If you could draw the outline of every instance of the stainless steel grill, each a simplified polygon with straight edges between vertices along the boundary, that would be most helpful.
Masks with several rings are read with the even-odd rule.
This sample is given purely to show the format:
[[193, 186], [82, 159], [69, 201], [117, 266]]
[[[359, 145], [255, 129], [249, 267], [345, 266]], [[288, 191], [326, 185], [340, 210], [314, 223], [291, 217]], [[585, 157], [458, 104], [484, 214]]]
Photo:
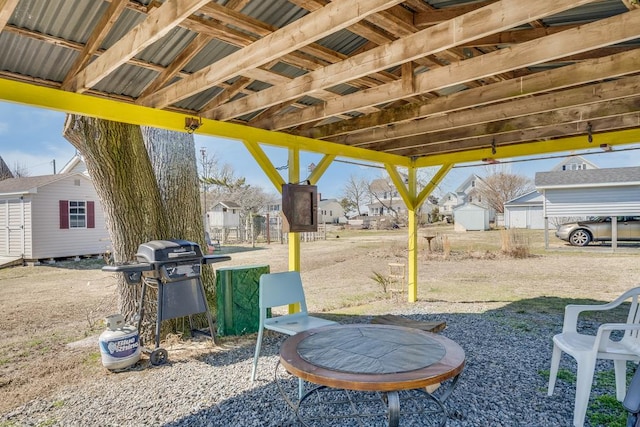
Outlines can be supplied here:
[[144, 317], [144, 303], [148, 285], [157, 288], [157, 313], [155, 333], [155, 349], [150, 352], [151, 364], [162, 364], [166, 362], [168, 356], [166, 350], [160, 348], [160, 331], [162, 321], [180, 317], [189, 316], [190, 323], [192, 315], [202, 313], [206, 314], [212, 340], [215, 344], [215, 331], [201, 279], [202, 264], [208, 264], [230, 260], [230, 256], [218, 255], [211, 255], [203, 256], [199, 244], [185, 240], [155, 240], [141, 244], [138, 248], [136, 255], [137, 263], [103, 267], [103, 270], [123, 273], [127, 282], [131, 284], [143, 283], [139, 305], [138, 324], [139, 331]]

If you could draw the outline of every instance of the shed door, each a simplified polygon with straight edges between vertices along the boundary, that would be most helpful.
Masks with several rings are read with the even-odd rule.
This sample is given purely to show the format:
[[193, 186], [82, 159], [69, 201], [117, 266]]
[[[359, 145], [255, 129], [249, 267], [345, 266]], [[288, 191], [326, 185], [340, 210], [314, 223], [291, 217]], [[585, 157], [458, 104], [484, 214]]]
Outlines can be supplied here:
[[0, 224], [2, 236], [0, 239], [0, 255], [7, 256], [22, 256], [24, 252], [24, 207], [22, 199], [10, 199], [0, 201]]
[[515, 207], [510, 209], [510, 228], [528, 228], [527, 219], [527, 212], [526, 208], [519, 207]]

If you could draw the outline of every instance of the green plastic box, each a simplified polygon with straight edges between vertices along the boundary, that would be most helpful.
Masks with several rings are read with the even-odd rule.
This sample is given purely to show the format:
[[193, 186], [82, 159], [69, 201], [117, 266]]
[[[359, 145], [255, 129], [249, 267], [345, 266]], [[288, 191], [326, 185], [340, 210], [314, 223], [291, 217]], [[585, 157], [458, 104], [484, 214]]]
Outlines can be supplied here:
[[217, 318], [217, 336], [242, 335], [257, 332], [259, 327], [259, 280], [261, 275], [270, 273], [270, 265], [252, 265], [221, 268], [216, 270]]

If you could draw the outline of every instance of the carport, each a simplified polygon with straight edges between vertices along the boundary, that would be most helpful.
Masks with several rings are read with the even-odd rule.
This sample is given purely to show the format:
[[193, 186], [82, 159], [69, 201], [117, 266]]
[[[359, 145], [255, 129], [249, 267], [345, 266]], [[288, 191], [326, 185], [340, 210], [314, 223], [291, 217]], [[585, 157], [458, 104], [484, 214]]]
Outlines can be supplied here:
[[[640, 13], [637, 2], [626, 0], [589, 1], [545, 0], [530, 2], [507, 0], [470, 3], [460, 0], [230, 0], [100, 1], [78, 0], [0, 0], [0, 100], [116, 121], [233, 139], [244, 145], [279, 192], [283, 183], [316, 182], [335, 159], [348, 158], [384, 165], [409, 210], [408, 243], [408, 300], [417, 301], [417, 209], [453, 166], [464, 162], [493, 163], [505, 158], [639, 143], [640, 61]], [[288, 175], [283, 177], [264, 152], [263, 145], [283, 147], [289, 152]], [[299, 159], [304, 150], [324, 155], [310, 176], [303, 176]], [[290, 235], [289, 269], [300, 270], [300, 238]], [[430, 182], [419, 187], [417, 173], [430, 167]]]
[[545, 220], [545, 247], [549, 247], [549, 217], [567, 217], [602, 216], [611, 217], [612, 236], [612, 250], [617, 248], [617, 216], [628, 216], [637, 215], [640, 211], [640, 167], [593, 169], [586, 170], [542, 172], [536, 173], [535, 182], [536, 187], [543, 196], [543, 212]]

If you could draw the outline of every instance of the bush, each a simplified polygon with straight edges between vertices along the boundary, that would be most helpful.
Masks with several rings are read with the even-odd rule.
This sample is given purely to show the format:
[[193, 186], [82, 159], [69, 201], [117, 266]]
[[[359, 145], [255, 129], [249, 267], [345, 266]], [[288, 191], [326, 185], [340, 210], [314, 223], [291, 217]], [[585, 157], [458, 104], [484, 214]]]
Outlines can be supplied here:
[[516, 229], [508, 229], [506, 230], [501, 230], [501, 241], [502, 245], [501, 250], [503, 253], [514, 258], [526, 258], [531, 256], [530, 246], [531, 246], [529, 237], [524, 233], [520, 232]]

